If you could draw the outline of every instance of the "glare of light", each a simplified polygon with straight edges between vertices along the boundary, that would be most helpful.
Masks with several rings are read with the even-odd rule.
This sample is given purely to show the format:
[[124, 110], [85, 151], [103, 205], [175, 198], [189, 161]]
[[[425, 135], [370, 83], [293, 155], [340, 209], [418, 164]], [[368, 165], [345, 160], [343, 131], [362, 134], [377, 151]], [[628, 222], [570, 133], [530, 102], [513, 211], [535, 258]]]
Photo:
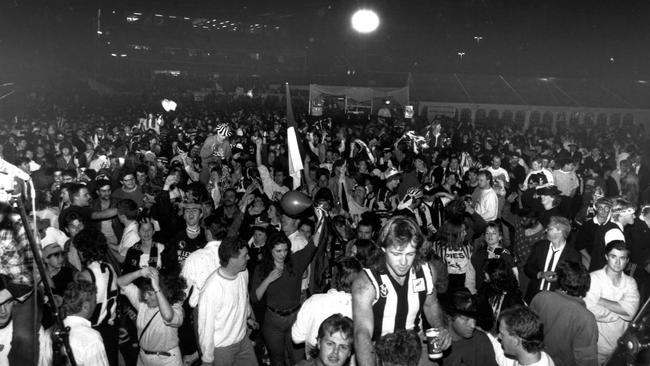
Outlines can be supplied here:
[[183, 17], [184, 20], [190, 20], [190, 18], [188, 17]]
[[100, 35], [104, 34], [103, 33], [101, 30], [97, 30], [97, 34]]
[[647, 84], [647, 81], [645, 80], [638, 80], [637, 82], [641, 84]]
[[128, 54], [121, 54], [120, 57], [124, 57], [123, 58], [128, 56], [126, 55]]
[[[171, 111], [175, 111], [177, 104], [173, 100], [163, 99], [161, 102], [163, 109], [167, 112]], [[172, 73], [173, 75], [173, 70]]]
[[549, 81], [549, 78], [539, 78], [540, 81], [547, 82]]
[[169, 18], [174, 19], [177, 17], [175, 16], [172, 15], [168, 16]]
[[142, 14], [143, 13], [137, 12], [133, 12], [133, 15], [141, 16]]
[[113, 57], [117, 57], [117, 54], [113, 53], [111, 53], [112, 58]]
[[374, 31], [378, 28], [380, 21], [378, 15], [374, 11], [367, 9], [361, 9], [356, 11], [353, 15], [351, 19], [352, 26], [357, 32], [365, 34], [370, 33]]
[[253, 98], [253, 90], [248, 90], [248, 92], [246, 94], [248, 97]]
[[155, 14], [155, 17], [163, 17], [163, 15], [161, 14]]

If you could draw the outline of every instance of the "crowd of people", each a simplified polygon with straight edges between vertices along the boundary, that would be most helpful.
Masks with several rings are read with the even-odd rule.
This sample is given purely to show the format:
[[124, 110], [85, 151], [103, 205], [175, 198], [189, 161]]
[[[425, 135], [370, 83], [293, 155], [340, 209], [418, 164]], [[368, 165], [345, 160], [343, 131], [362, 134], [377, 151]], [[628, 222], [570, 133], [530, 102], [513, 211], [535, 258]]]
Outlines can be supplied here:
[[[241, 103], [206, 101], [179, 103], [177, 111], [134, 113], [135, 107], [102, 115], [102, 104], [69, 111], [63, 106], [2, 117], [0, 152], [5, 175], [16, 176], [16, 187], [35, 220], [22, 221], [11, 202], [0, 202], [0, 365], [64, 365], [72, 355], [77, 365], [420, 365], [604, 365], [612, 360], [619, 340], [650, 293], [650, 178], [643, 127], [578, 121], [556, 125], [534, 124], [527, 129], [512, 122], [472, 123], [443, 118], [433, 120], [400, 118], [395, 112], [366, 118], [315, 118], [297, 112], [298, 146], [304, 170], [297, 178], [290, 162], [286, 112], [261, 101]], [[26, 230], [35, 230], [38, 253], [31, 251]], [[35, 262], [42, 259], [46, 274], [38, 273]], [[438, 336], [428, 340], [424, 331], [433, 328]], [[34, 186], [35, 198], [24, 187], [24, 180]]]

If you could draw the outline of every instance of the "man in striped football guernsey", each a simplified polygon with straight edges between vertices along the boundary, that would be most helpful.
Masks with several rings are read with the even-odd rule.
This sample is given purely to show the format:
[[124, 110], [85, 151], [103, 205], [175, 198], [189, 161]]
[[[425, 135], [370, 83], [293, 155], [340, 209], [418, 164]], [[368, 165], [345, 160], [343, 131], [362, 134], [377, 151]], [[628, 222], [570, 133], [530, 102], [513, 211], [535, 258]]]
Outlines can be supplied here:
[[[419, 227], [412, 219], [402, 216], [395, 216], [386, 222], [380, 231], [377, 243], [382, 250], [382, 254], [371, 268], [364, 268], [365, 274], [360, 274], [353, 284], [352, 293], [355, 345], [358, 366], [375, 366], [373, 343], [383, 335], [405, 329], [414, 331], [422, 335], [422, 312], [431, 326], [440, 328], [443, 350], [451, 345], [450, 333], [444, 328], [443, 313], [434, 288], [435, 278], [434, 272], [426, 262], [421, 262], [419, 251], [424, 241], [424, 237]], [[428, 361], [425, 352], [420, 365], [426, 365]]]

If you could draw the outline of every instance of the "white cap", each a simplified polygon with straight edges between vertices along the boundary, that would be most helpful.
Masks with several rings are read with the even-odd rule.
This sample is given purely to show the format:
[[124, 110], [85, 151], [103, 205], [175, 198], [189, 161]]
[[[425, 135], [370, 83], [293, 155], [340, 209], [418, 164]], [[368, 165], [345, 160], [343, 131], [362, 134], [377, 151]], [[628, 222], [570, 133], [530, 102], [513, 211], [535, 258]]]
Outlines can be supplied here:
[[65, 244], [69, 239], [62, 231], [53, 227], [48, 227], [45, 232], [47, 234], [41, 240], [41, 248], [44, 249], [50, 245], [55, 244], [59, 245], [62, 248], [64, 248]]

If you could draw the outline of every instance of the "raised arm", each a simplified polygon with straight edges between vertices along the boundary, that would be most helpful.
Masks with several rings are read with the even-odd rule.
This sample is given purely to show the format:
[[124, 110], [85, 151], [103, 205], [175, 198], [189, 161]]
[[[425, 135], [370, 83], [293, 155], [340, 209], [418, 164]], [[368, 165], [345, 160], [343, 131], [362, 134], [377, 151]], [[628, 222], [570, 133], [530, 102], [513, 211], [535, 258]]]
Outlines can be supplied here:
[[307, 182], [308, 187], [312, 186], [316, 183], [311, 179], [310, 174], [311, 167], [310, 169], [310, 167], [311, 157], [309, 153], [306, 153], [306, 154], [303, 165], [304, 170], [304, 174], [303, 174], [306, 184]]
[[[147, 277], [151, 279], [152, 286], [156, 296], [160, 313], [165, 323], [171, 323], [174, 319], [174, 312], [166, 297], [160, 288], [159, 278], [159, 274], [157, 269], [151, 267], [147, 267]], [[176, 326], [180, 326], [182, 322], [182, 317], [177, 319]]]

